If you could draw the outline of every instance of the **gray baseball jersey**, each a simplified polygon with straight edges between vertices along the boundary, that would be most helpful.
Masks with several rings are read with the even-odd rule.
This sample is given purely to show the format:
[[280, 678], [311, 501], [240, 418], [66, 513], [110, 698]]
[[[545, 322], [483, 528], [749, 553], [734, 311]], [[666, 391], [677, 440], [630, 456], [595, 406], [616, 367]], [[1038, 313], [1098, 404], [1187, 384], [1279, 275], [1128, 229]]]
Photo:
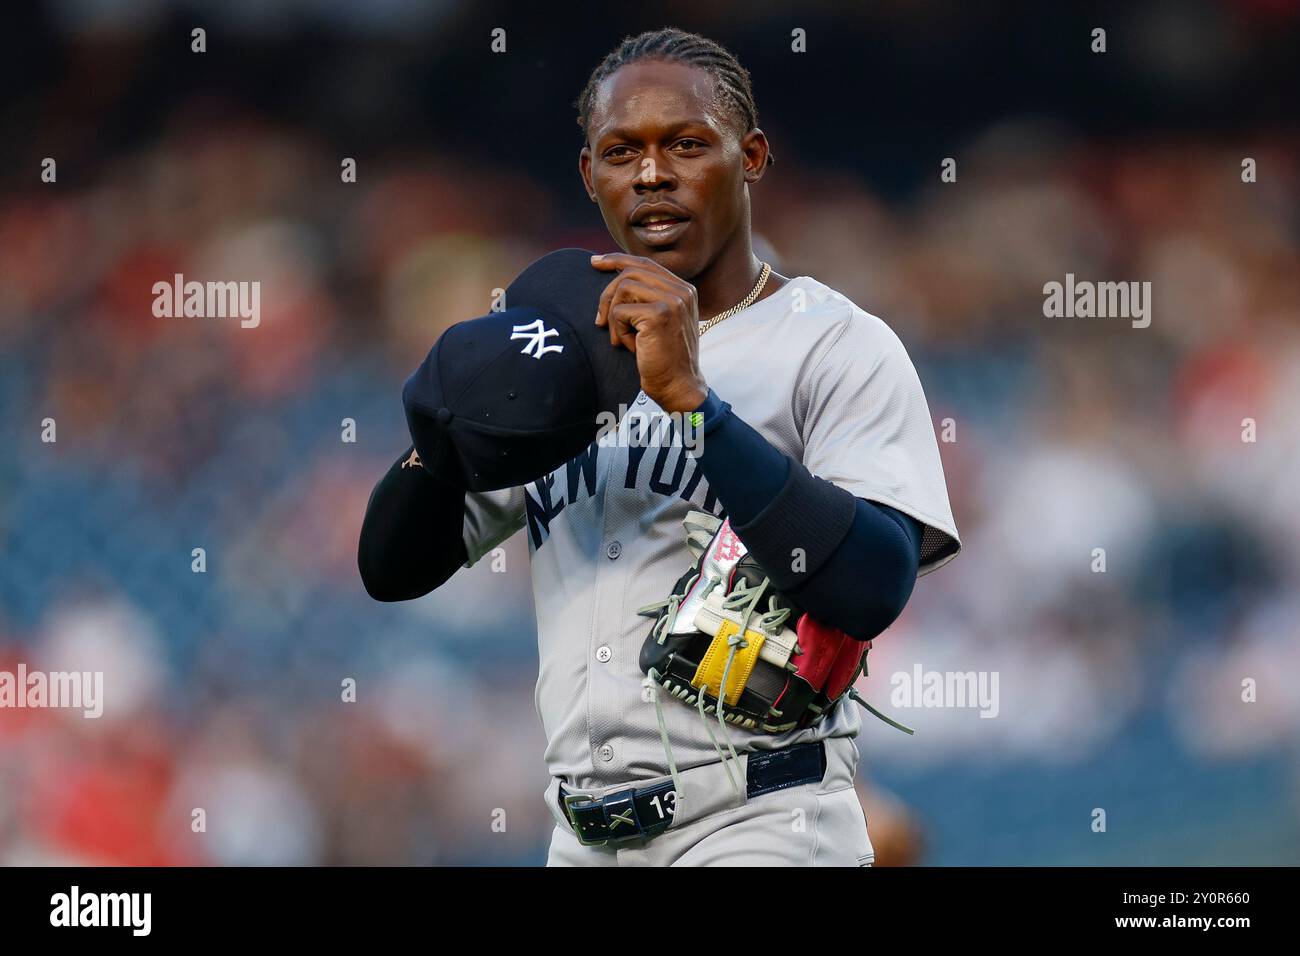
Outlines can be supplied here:
[[[596, 790], [665, 776], [668, 771], [653, 704], [644, 699], [637, 655], [652, 623], [636, 609], [665, 598], [692, 561], [681, 522], [689, 510], [723, 512], [695, 460], [657, 406], [642, 393], [620, 423], [565, 466], [524, 487], [467, 495], [464, 539], [471, 565], [522, 527], [528, 536], [538, 629], [540, 671], [535, 698], [547, 741], [546, 759], [550, 773], [577, 789]], [[700, 340], [700, 366], [707, 381], [737, 414], [781, 451], [801, 461], [810, 471], [860, 497], [891, 506], [923, 523], [922, 574], [953, 558], [959, 546], [930, 415], [918, 376], [899, 339], [886, 324], [811, 277], [803, 276], [708, 331]], [[730, 727], [731, 738], [740, 753], [858, 734], [858, 706], [846, 698], [817, 726], [777, 736]], [[683, 769], [718, 761], [718, 754], [696, 710], [669, 700], [662, 709], [677, 765]]]

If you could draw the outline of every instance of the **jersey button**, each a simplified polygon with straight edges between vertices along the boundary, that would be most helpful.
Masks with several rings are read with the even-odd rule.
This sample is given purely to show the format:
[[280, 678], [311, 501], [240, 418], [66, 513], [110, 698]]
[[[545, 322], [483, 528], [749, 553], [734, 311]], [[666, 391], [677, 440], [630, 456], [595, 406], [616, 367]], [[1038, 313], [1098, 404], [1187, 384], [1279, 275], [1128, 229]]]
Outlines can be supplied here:
[[612, 656], [612, 649], [608, 646], [600, 646], [596, 652], [596, 659], [601, 663], [605, 663], [611, 660]]
[[598, 748], [597, 755], [601, 761], [608, 762], [613, 759], [613, 749], [610, 745], [606, 744]]
[[621, 544], [617, 541], [611, 541], [607, 547], [606, 551], [607, 555], [610, 560], [616, 560], [621, 554]]

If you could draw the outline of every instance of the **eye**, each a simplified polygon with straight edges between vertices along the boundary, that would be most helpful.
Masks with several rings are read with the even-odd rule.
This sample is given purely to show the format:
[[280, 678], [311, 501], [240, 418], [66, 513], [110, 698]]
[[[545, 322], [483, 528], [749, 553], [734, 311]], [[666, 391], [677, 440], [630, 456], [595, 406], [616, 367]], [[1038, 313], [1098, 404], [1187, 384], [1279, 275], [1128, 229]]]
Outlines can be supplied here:
[[607, 160], [617, 160], [625, 158], [631, 155], [632, 151], [630, 147], [620, 145], [611, 148], [602, 154], [603, 158]]
[[685, 138], [673, 144], [674, 149], [680, 148], [686, 150], [693, 150], [705, 147], [707, 144], [699, 140], [690, 138]]

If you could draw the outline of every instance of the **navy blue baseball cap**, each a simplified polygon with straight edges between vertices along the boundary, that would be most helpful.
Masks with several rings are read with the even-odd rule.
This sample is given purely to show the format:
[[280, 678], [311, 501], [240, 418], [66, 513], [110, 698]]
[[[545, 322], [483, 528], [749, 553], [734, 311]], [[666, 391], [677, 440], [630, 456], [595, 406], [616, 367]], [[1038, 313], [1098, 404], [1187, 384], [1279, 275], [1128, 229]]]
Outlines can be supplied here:
[[590, 251], [566, 248], [543, 257], [526, 268], [504, 291], [505, 310], [458, 323], [445, 331], [403, 387], [403, 400], [410, 434], [424, 469], [439, 479], [471, 491], [488, 491], [521, 485], [544, 476], [582, 452], [597, 435], [603, 412], [619, 416], [641, 391], [635, 356], [624, 347], [611, 345], [606, 329], [594, 325], [599, 297], [615, 275], [592, 267]]

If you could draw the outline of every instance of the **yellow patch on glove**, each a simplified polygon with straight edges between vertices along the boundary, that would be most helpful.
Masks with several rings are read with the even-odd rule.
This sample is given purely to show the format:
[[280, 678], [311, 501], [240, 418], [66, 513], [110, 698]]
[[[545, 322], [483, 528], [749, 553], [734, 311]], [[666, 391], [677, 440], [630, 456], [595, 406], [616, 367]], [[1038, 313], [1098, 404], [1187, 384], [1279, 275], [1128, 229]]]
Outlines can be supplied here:
[[[722, 697], [716, 690], [722, 686], [723, 674], [730, 652], [729, 639], [739, 631], [739, 624], [724, 619], [699, 665], [692, 680], [692, 685], [702, 691], [708, 691], [716, 697]], [[758, 659], [761, 648], [766, 638], [761, 632], [748, 628], [745, 633], [746, 646], [737, 647], [728, 672], [725, 705], [733, 706], [737, 704]]]

